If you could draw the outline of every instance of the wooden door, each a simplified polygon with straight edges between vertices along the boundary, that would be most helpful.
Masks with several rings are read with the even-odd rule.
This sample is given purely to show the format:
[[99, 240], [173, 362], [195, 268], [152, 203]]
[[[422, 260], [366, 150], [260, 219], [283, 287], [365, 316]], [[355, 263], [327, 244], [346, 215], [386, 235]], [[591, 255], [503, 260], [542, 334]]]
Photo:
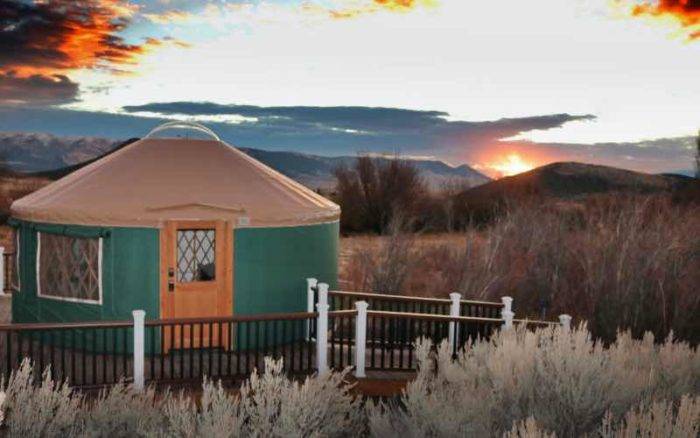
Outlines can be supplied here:
[[[233, 254], [232, 229], [229, 223], [222, 221], [168, 221], [161, 231], [161, 318], [168, 319], [219, 317], [232, 315], [233, 303]], [[165, 328], [162, 338], [165, 352], [171, 349], [213, 347], [227, 347], [229, 337], [227, 325], [221, 327], [217, 324], [185, 324], [181, 327]]]

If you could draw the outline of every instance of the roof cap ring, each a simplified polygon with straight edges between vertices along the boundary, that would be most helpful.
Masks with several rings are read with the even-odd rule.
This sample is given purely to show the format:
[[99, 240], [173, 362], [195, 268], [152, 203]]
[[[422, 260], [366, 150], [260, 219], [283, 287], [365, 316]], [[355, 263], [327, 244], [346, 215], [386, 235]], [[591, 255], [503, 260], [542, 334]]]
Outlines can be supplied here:
[[199, 132], [209, 136], [213, 139], [217, 141], [221, 141], [218, 135], [213, 131], [207, 127], [201, 124], [195, 122], [187, 121], [183, 121], [177, 120], [164, 123], [156, 127], [149, 132], [144, 138], [151, 138], [160, 132], [170, 129], [187, 129]]

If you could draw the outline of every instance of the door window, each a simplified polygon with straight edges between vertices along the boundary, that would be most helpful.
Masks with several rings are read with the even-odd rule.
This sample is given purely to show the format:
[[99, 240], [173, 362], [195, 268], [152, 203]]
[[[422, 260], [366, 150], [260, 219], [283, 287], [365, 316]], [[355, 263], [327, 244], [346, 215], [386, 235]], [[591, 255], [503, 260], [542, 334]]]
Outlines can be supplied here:
[[182, 283], [201, 281], [212, 281], [216, 279], [216, 229], [179, 229], [177, 232], [177, 282]]

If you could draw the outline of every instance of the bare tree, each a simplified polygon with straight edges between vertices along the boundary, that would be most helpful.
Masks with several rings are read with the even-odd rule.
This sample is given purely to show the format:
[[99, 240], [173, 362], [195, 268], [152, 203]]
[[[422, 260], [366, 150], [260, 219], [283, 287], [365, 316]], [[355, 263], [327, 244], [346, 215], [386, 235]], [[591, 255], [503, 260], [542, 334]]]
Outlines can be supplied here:
[[385, 233], [395, 216], [400, 213], [403, 218], [410, 220], [419, 201], [424, 197], [427, 190], [417, 168], [409, 162], [398, 159], [375, 159], [366, 156], [358, 157], [353, 167], [341, 166], [334, 171], [337, 181], [337, 200], [342, 209], [341, 226], [345, 231], [372, 231], [378, 233]]

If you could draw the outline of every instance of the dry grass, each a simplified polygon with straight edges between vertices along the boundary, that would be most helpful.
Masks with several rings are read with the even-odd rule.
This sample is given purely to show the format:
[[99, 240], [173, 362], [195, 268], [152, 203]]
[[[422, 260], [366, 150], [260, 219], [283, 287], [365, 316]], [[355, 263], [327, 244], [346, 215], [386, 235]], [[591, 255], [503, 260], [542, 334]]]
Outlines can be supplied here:
[[637, 338], [649, 330], [661, 339], [673, 330], [676, 336], [696, 342], [700, 341], [700, 296], [697, 289], [700, 277], [700, 207], [674, 205], [667, 197], [609, 198], [592, 200], [589, 204], [527, 205], [510, 208], [508, 213], [484, 229], [472, 229], [458, 234], [418, 236], [400, 252], [401, 260], [388, 259], [394, 241], [392, 236], [374, 237], [361, 236], [345, 238], [341, 244], [341, 285], [350, 289], [367, 290], [377, 272], [391, 271], [386, 265], [399, 264], [411, 266], [406, 276], [385, 283], [402, 285], [391, 293], [446, 297], [449, 292], [460, 291], [464, 297], [495, 300], [502, 296], [514, 296], [517, 316], [554, 316], [565, 312], [588, 321], [594, 334], [608, 340], [613, 339], [618, 328], [629, 328]]

